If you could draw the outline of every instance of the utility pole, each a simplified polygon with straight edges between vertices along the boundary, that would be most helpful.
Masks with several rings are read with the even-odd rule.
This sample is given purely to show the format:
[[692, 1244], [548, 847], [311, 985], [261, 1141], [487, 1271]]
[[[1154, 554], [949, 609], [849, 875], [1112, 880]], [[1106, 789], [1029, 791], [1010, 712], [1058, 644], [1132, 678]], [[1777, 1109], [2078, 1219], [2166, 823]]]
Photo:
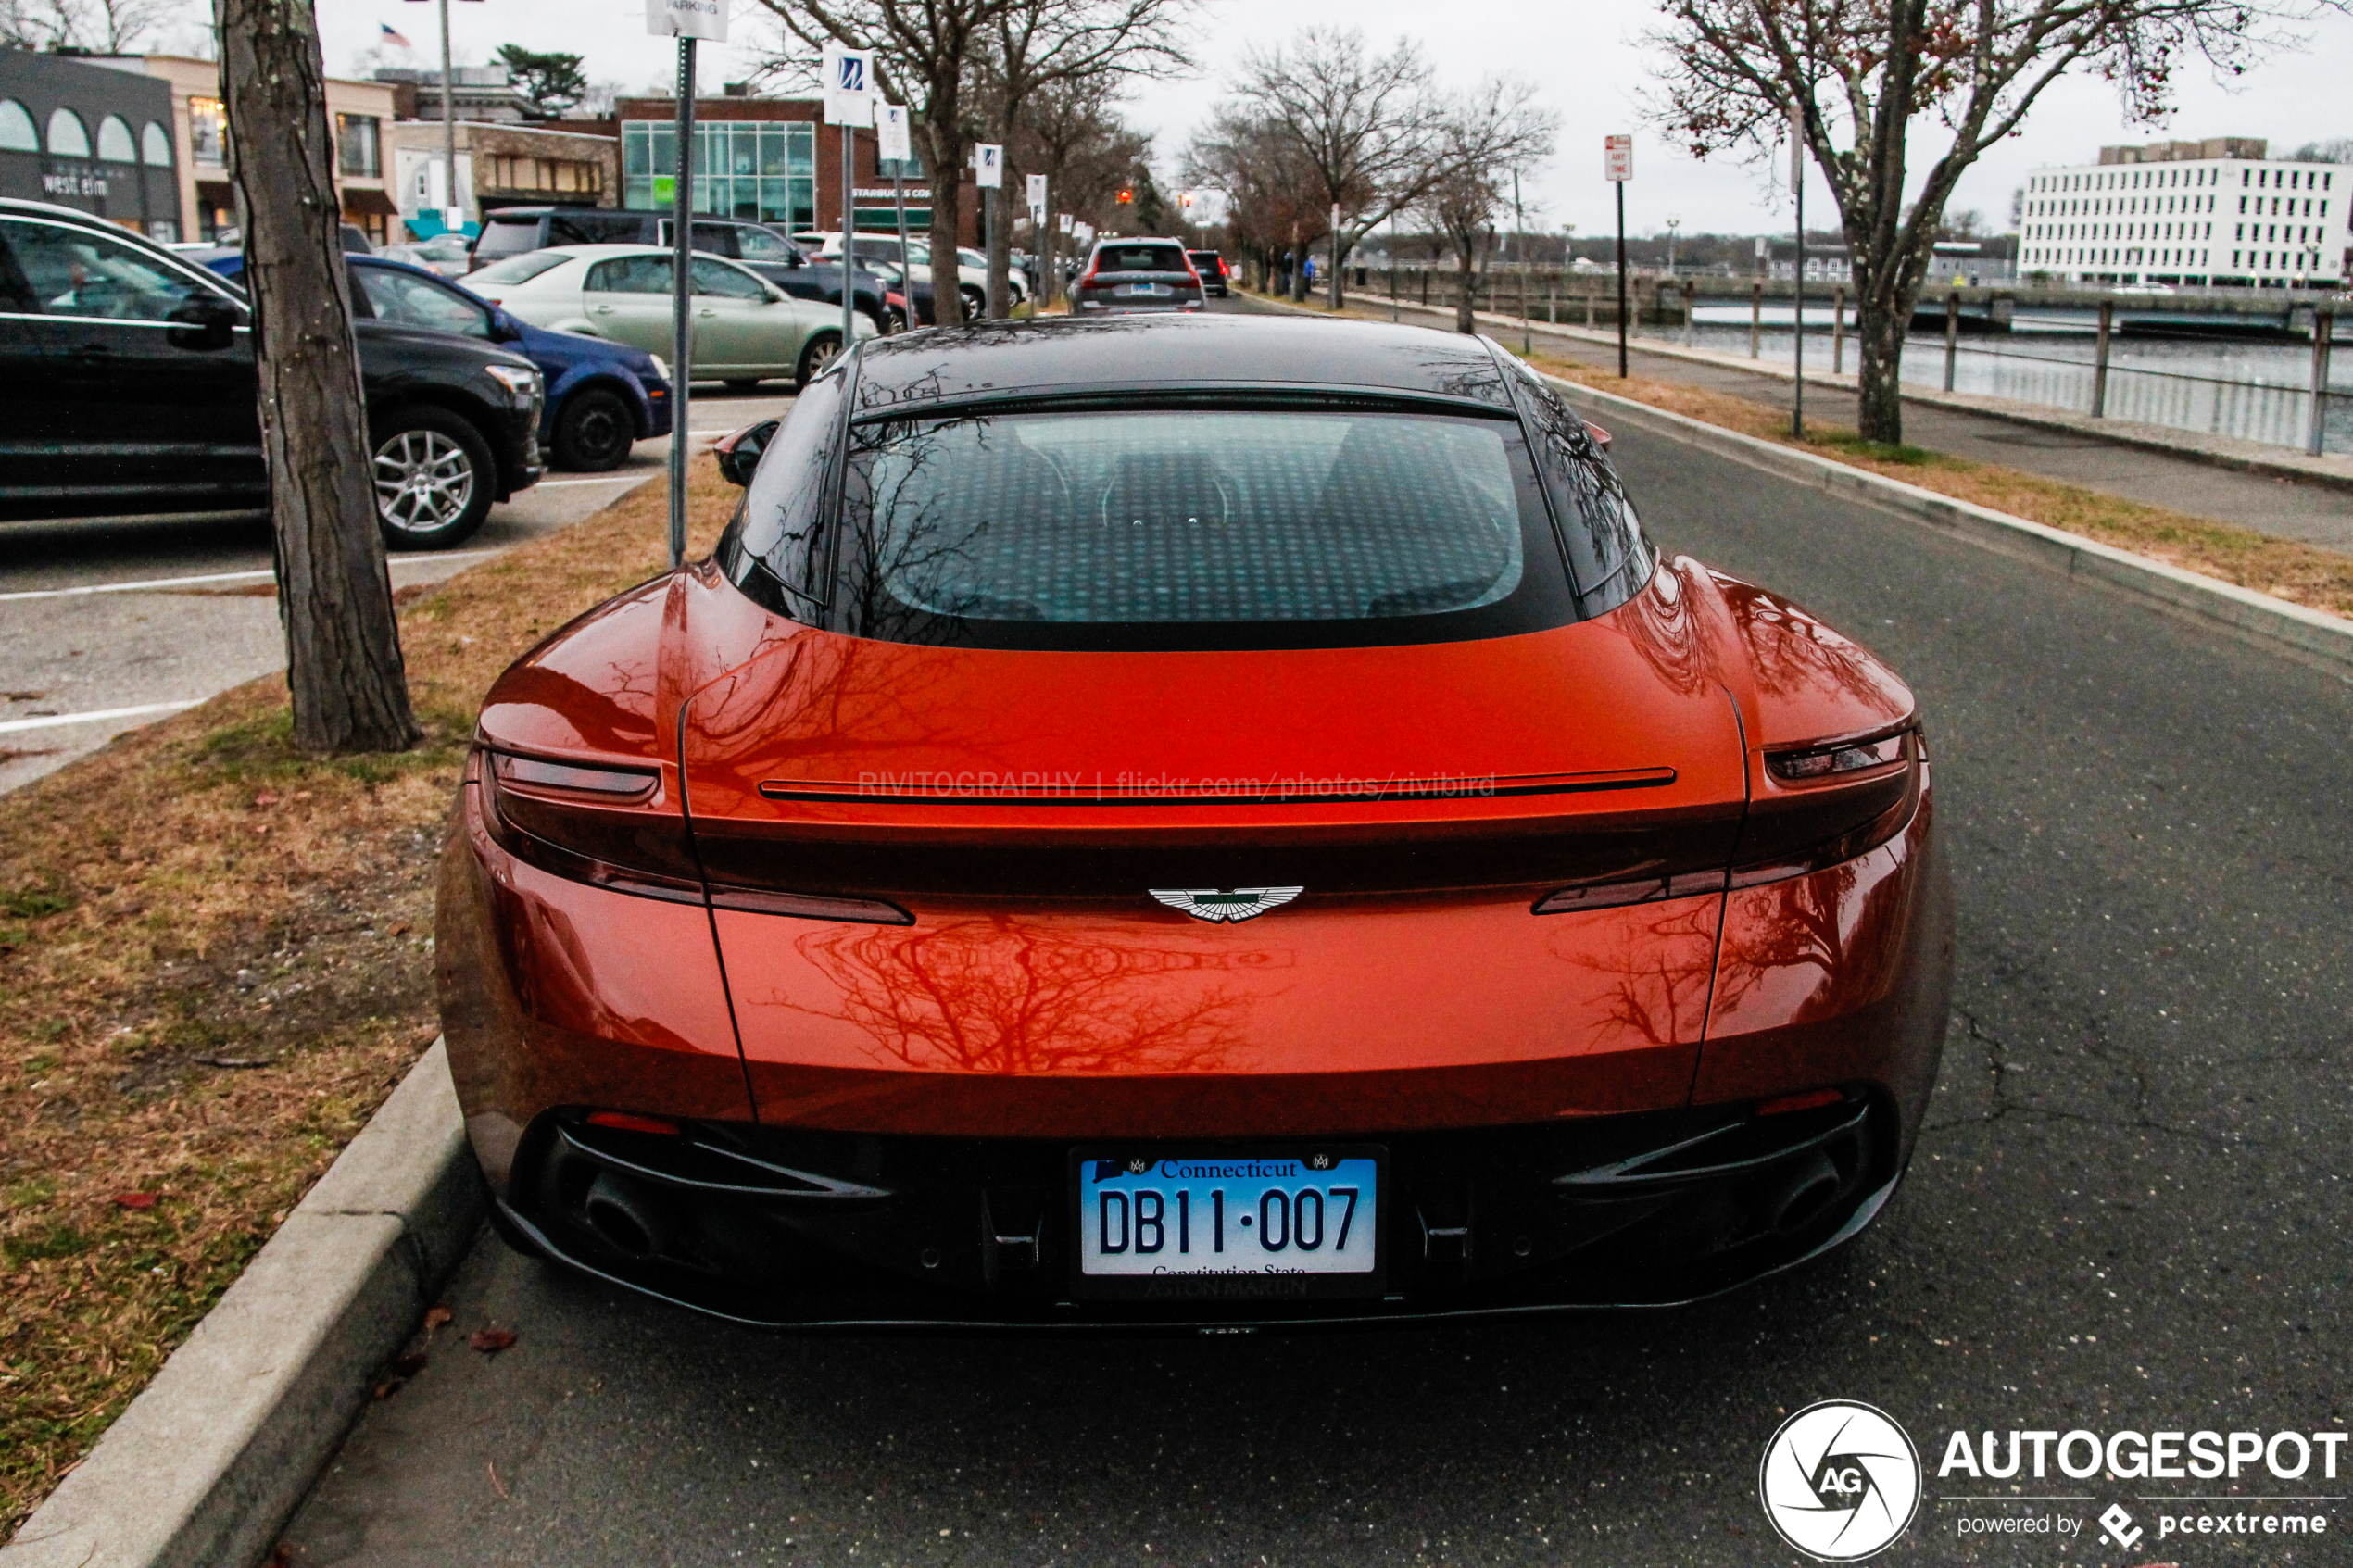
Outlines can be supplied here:
[[453, 232], [462, 229], [461, 207], [459, 199], [455, 151], [456, 144], [452, 83], [452, 58], [449, 19], [449, 0], [438, 0], [441, 64], [440, 82], [441, 115], [444, 126], [445, 225]]

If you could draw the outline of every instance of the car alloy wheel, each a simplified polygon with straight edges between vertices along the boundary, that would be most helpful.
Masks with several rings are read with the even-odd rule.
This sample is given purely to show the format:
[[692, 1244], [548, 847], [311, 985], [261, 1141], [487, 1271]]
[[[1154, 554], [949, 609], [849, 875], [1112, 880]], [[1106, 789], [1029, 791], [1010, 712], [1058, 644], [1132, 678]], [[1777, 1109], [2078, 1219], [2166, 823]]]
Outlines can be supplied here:
[[831, 368], [841, 353], [841, 339], [838, 332], [823, 332], [812, 336], [806, 345], [799, 359], [796, 379], [796, 387], [803, 387]]
[[437, 430], [411, 429], [398, 433], [378, 447], [374, 460], [374, 479], [380, 515], [387, 527], [400, 533], [422, 537], [442, 533], [456, 524], [469, 510], [479, 479], [471, 455], [457, 442]]

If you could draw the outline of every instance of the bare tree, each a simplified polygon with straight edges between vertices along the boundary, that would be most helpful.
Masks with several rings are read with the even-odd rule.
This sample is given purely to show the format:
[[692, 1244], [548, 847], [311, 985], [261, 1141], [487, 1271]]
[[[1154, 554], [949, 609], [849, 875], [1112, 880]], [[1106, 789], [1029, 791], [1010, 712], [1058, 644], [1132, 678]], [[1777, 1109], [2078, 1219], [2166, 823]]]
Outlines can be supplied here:
[[[988, 31], [988, 47], [976, 63], [996, 140], [1009, 148], [1002, 207], [1027, 170], [1011, 157], [1022, 142], [1017, 133], [1031, 98], [1041, 91], [1097, 82], [1106, 90], [1129, 79], [1164, 77], [1190, 70], [1192, 63], [1184, 49], [1185, 28], [1195, 7], [1195, 0], [1028, 0], [1000, 11]], [[1007, 300], [1012, 223], [1002, 220], [992, 236], [988, 254], [992, 298]]]
[[1048, 177], [1050, 198], [1046, 232], [1040, 236], [1041, 297], [1051, 294], [1060, 241], [1056, 212], [1067, 212], [1099, 226], [1127, 170], [1148, 155], [1151, 137], [1127, 127], [1116, 109], [1118, 83], [1109, 77], [1093, 77], [1046, 84], [1029, 95], [1009, 144], [1008, 162]]
[[[907, 106], [913, 127], [921, 132], [931, 193], [929, 239], [936, 322], [948, 327], [963, 320], [958, 252], [964, 172], [981, 127], [973, 95], [975, 65], [1000, 15], [1026, 0], [761, 0], [780, 22], [786, 36], [812, 52], [831, 42], [876, 50], [875, 82], [886, 98]], [[780, 57], [766, 63], [770, 69], [794, 69], [793, 62]]]
[[1443, 171], [1420, 206], [1427, 221], [1448, 241], [1458, 263], [1456, 329], [1463, 333], [1472, 332], [1475, 285], [1482, 258], [1492, 252], [1495, 220], [1506, 204], [1510, 177], [1551, 155], [1558, 127], [1557, 115], [1537, 106], [1534, 85], [1509, 79], [1491, 81], [1447, 113], [1441, 124], [1440, 152]]
[[0, 44], [28, 49], [85, 51], [107, 56], [133, 53], [160, 25], [182, 17], [191, 9], [187, 0], [0, 0]]
[[1258, 257], [1268, 287], [1273, 287], [1278, 257], [1323, 237], [1328, 229], [1328, 205], [1315, 198], [1315, 180], [1300, 142], [1263, 113], [1230, 104], [1222, 105], [1187, 147], [1180, 165], [1186, 183], [1218, 191], [1227, 197], [1228, 232], [1237, 247]]
[[1335, 309], [1343, 303], [1342, 270], [1349, 253], [1379, 222], [1419, 201], [1446, 171], [1430, 69], [1413, 42], [1402, 39], [1388, 55], [1368, 56], [1361, 32], [1310, 26], [1274, 52], [1252, 51], [1245, 56], [1239, 90], [1259, 106], [1265, 120], [1292, 141], [1313, 182], [1308, 191], [1324, 209], [1330, 234], [1329, 300]]
[[[2341, 0], [1664, 0], [1667, 21], [1650, 36], [1668, 63], [1655, 115], [1701, 156], [1742, 146], [1762, 155], [1783, 134], [1793, 105], [1802, 107], [1804, 140], [1837, 202], [1852, 261], [1859, 320], [1861, 433], [1869, 441], [1901, 441], [1900, 365], [1906, 332], [1923, 286], [1945, 206], [1961, 176], [1990, 146], [2017, 132], [2042, 92], [2070, 72], [2090, 71], [2118, 82], [2134, 121], [2162, 118], [2174, 74], [2194, 55], [2235, 74], [2263, 48], [2284, 42], [2279, 23], [2346, 6]], [[1906, 202], [1913, 135], [1931, 136], [1933, 119], [1950, 138]]]
[[321, 47], [311, 0], [220, 0], [223, 94], [234, 183], [241, 207], [258, 382], [258, 408], [270, 480], [281, 613], [287, 638], [294, 741], [304, 751], [338, 752], [406, 750], [422, 736], [410, 707], [367, 452], [371, 452], [343, 258]]

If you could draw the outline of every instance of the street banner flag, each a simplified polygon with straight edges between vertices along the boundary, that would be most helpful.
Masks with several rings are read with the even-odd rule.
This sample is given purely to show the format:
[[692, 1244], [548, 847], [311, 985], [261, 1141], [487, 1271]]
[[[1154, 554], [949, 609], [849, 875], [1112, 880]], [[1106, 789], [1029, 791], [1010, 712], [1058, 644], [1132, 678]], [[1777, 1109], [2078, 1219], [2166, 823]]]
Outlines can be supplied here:
[[881, 159], [906, 162], [912, 159], [911, 132], [908, 109], [903, 106], [877, 102], [875, 111], [875, 124], [877, 132], [878, 156]]
[[822, 60], [825, 123], [854, 127], [873, 125], [876, 95], [873, 80], [875, 50], [852, 49], [834, 42], [824, 46]]

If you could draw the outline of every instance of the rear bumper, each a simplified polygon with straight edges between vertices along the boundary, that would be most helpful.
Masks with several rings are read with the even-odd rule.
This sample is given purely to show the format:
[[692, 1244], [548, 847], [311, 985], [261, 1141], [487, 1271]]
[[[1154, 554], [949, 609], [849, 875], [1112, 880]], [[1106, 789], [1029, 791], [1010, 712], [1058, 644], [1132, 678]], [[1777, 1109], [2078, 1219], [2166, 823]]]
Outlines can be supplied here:
[[658, 1299], [742, 1323], [773, 1328], [1221, 1329], [1383, 1323], [1692, 1302], [1794, 1267], [1852, 1238], [1879, 1213], [1900, 1178], [1896, 1109], [1884, 1097], [1859, 1088], [1836, 1104], [1769, 1118], [1737, 1106], [1442, 1134], [1365, 1135], [1387, 1152], [1383, 1293], [1350, 1300], [1300, 1300], [1276, 1280], [1198, 1300], [1176, 1281], [1167, 1300], [1090, 1300], [1073, 1286], [1067, 1145], [1029, 1140], [869, 1139], [724, 1124], [698, 1124], [680, 1136], [611, 1131], [555, 1112], [530, 1130], [497, 1215], [502, 1235], [521, 1249]]
[[[794, 964], [763, 978], [763, 953], [830, 951], [831, 923], [792, 921], [735, 948], [739, 1007], [729, 1008], [710, 910], [569, 883], [511, 859], [485, 835], [472, 785], [463, 788], [444, 859], [436, 951], [446, 1034], [460, 1101], [509, 1239], [522, 1248], [645, 1294], [736, 1321], [771, 1326], [1216, 1327], [1418, 1319], [1691, 1301], [1789, 1269], [1853, 1236], [1880, 1210], [1909, 1157], [1941, 1052], [1951, 965], [1951, 898], [1925, 808], [1898, 839], [1835, 870], [1734, 895], [1725, 909], [1706, 1038], [1537, 1052], [1518, 1060], [1441, 1061], [1443, 1030], [1406, 1028], [1418, 1058], [1372, 1072], [1370, 1020], [1332, 1072], [1110, 1073], [1024, 1070], [905, 1071], [824, 1063], [806, 1023], [826, 1010], [823, 966]], [[1378, 1298], [1150, 1303], [1084, 1300], [1071, 1290], [1064, 1173], [1074, 1146], [1109, 1141], [1185, 1150], [1305, 1139], [1378, 1144], [1387, 1154], [1387, 1286]], [[1233, 989], [1262, 970], [1318, 1018], [1313, 965], [1209, 964], [1188, 955], [1210, 929], [1156, 964], [1126, 964], [1161, 994], [1174, 978], [1202, 974]], [[598, 1180], [645, 1209], [661, 1245], [631, 1250], [590, 1223], [585, 1200]], [[589, 1109], [624, 1110], [685, 1123], [681, 1137], [582, 1128]], [[1692, 984], [1705, 989], [1720, 924], [1711, 899], [1692, 912]], [[1530, 918], [1518, 909], [1494, 930], [1467, 926], [1453, 942], [1511, 972], [1504, 932]], [[799, 1174], [711, 1183], [697, 1148]], [[1577, 999], [1568, 974], [1520, 966], [1553, 1016]], [[1628, 994], [1637, 1019], [1691, 1010], [1676, 986]], [[761, 1014], [799, 1017], [786, 1060], [761, 1048]], [[1835, 1086], [1837, 1104], [1759, 1116], [1760, 1102]], [[846, 927], [851, 958], [900, 928]], [[1607, 1023], [1598, 1012], [1569, 1033], [1591, 1047]], [[1378, 1009], [1412, 1025], [1408, 997]], [[1504, 1027], [1491, 980], [1485, 1022]], [[1313, 942], [1303, 916], [1284, 941]]]

